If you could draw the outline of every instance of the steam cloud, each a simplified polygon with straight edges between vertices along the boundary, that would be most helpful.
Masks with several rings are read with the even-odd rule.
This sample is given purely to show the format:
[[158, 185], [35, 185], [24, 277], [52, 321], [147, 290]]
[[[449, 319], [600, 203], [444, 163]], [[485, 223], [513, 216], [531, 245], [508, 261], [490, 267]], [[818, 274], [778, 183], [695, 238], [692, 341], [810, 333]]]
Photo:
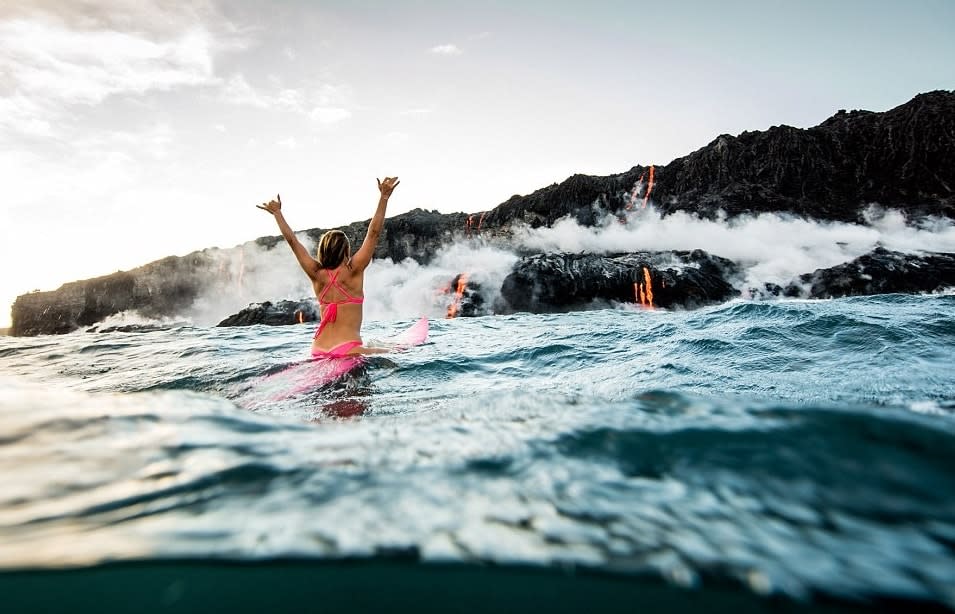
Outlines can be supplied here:
[[[681, 212], [664, 217], [653, 206], [632, 212], [624, 221], [610, 215], [596, 227], [584, 227], [567, 218], [546, 229], [517, 228], [509, 248], [492, 245], [482, 239], [462, 239], [443, 248], [427, 266], [410, 260], [397, 263], [387, 260], [374, 261], [365, 274], [366, 318], [370, 320], [408, 319], [424, 315], [434, 318], [444, 318], [449, 303], [448, 284], [458, 274], [467, 273], [471, 281], [481, 285], [484, 298], [492, 305], [503, 281], [519, 258], [517, 251], [604, 253], [702, 249], [738, 262], [744, 272], [739, 287], [744, 291], [770, 283], [785, 285], [803, 274], [849, 261], [880, 246], [900, 252], [955, 252], [955, 222], [946, 218], [928, 218], [912, 223], [900, 212], [869, 207], [864, 224], [811, 221], [783, 214], [765, 214], [727, 219], [706, 220]], [[287, 248], [282, 243], [269, 250], [250, 242], [230, 250], [215, 250], [212, 255], [219, 260], [216, 282], [194, 304], [186, 317], [197, 325], [211, 325], [257, 301], [311, 298], [312, 286]], [[144, 321], [133, 313], [111, 318], [110, 324]], [[315, 247], [304, 234], [299, 238], [311, 252]]]
[[[372, 320], [408, 319], [425, 315], [434, 319], [446, 315], [449, 298], [443, 290], [457, 274], [468, 271], [472, 282], [480, 284], [488, 301], [493, 301], [504, 279], [518, 258], [513, 252], [476, 242], [462, 241], [444, 247], [429, 264], [424, 266], [412, 260], [395, 263], [390, 260], [375, 260], [367, 270], [365, 276], [365, 318]], [[252, 242], [231, 250], [218, 250], [219, 277], [222, 281], [198, 298], [186, 316], [197, 325], [212, 325], [255, 302], [289, 299], [297, 300], [314, 296], [310, 282], [283, 243], [268, 250]], [[311, 253], [316, 247], [304, 234], [298, 237]]]
[[871, 251], [878, 246], [906, 253], [955, 251], [955, 225], [951, 219], [932, 217], [910, 224], [901, 212], [870, 206], [865, 215], [866, 224], [811, 221], [784, 214], [764, 214], [726, 219], [707, 220], [680, 212], [665, 217], [652, 207], [635, 212], [622, 222], [614, 217], [608, 217], [598, 227], [582, 227], [570, 219], [561, 220], [550, 228], [520, 230], [517, 237], [518, 244], [530, 250], [602, 253], [700, 249], [738, 262], [745, 271], [741, 289], [760, 287], [765, 283], [786, 284], [802, 274], [844, 263]]

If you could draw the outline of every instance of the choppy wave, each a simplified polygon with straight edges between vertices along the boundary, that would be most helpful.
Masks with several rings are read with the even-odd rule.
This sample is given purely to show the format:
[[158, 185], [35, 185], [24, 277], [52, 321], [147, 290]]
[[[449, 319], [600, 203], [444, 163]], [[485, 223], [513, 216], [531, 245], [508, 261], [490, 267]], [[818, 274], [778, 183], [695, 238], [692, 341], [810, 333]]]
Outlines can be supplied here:
[[[178, 327], [151, 331], [0, 340], [0, 469], [7, 487], [0, 491], [0, 580], [27, 579], [66, 586], [110, 561], [126, 562], [102, 569], [150, 586], [145, 570], [198, 566], [205, 579], [242, 573], [225, 563], [242, 562], [267, 579], [291, 557], [321, 576], [347, 576], [349, 567], [323, 566], [331, 561], [359, 561], [389, 579], [470, 577], [475, 586], [540, 582], [556, 588], [572, 568], [581, 593], [604, 598], [605, 610], [629, 593], [691, 610], [693, 594], [737, 612], [762, 606], [755, 596], [775, 595], [810, 605], [955, 606], [955, 377], [955, 296], [886, 296], [822, 302], [734, 303], [692, 312], [600, 311], [559, 315], [520, 315], [435, 322], [430, 343], [410, 352], [373, 361], [346, 380], [274, 403], [262, 403], [262, 378], [303, 363], [310, 339], [304, 327], [221, 329]], [[368, 337], [384, 337], [403, 323], [372, 323]], [[56, 572], [76, 565], [90, 572]]]

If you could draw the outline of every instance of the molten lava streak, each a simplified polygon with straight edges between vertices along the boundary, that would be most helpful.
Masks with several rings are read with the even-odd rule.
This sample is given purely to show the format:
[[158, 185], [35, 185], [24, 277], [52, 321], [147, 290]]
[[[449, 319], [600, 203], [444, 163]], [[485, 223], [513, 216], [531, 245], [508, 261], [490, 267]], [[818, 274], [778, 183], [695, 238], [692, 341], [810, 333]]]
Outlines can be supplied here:
[[[639, 193], [644, 184], [644, 180], [647, 175], [647, 171], [643, 172], [635, 184], [626, 207], [627, 210], [632, 210], [638, 198]], [[646, 186], [646, 191], [643, 198], [642, 204], [642, 208], [646, 208], [650, 198], [655, 182], [655, 166], [651, 165], [648, 170], [649, 174]]]
[[642, 186], [645, 176], [646, 172], [644, 171], [639, 178], [635, 184], [626, 207], [627, 210], [632, 210], [634, 204], [637, 200], [639, 191]]
[[635, 302], [648, 309], [654, 309], [653, 301], [654, 297], [653, 292], [652, 281], [648, 267], [643, 267], [643, 272], [644, 282], [634, 282], [634, 286]]
[[652, 164], [649, 169], [649, 175], [647, 187], [643, 202], [643, 208], [646, 208], [652, 191], [654, 186], [654, 178], [655, 168]]
[[470, 237], [472, 232], [472, 231], [479, 232], [482, 226], [484, 218], [487, 212], [486, 211], [481, 213], [476, 225], [475, 224], [473, 219], [475, 214], [469, 214], [465, 222], [465, 230], [466, 236]]
[[298, 311], [296, 312], [298, 319], [299, 324], [304, 323], [304, 317], [302, 311]]
[[456, 317], [459, 311], [460, 303], [468, 281], [468, 274], [462, 272], [458, 277], [455, 293], [451, 303], [448, 308], [447, 313], [447, 319], [452, 319]]

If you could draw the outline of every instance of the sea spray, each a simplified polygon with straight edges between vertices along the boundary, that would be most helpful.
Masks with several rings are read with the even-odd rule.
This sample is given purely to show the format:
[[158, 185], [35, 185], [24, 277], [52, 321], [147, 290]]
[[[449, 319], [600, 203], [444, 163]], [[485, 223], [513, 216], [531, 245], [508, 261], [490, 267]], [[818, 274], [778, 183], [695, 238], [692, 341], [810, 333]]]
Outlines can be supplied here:
[[[547, 228], [514, 227], [507, 233], [459, 238], [439, 249], [429, 262], [375, 260], [365, 272], [366, 320], [413, 318], [423, 315], [433, 318], [445, 317], [454, 300], [451, 284], [462, 274], [473, 287], [479, 287], [486, 308], [481, 313], [494, 312], [502, 283], [522, 255], [545, 252], [612, 254], [626, 252], [700, 249], [738, 262], [740, 273], [731, 282], [747, 297], [749, 290], [763, 288], [768, 284], [800, 286], [799, 275], [847, 262], [878, 247], [909, 253], [924, 251], [955, 252], [955, 224], [947, 218], [928, 217], [911, 221], [898, 211], [869, 207], [864, 224], [812, 221], [786, 214], [773, 214], [705, 219], [682, 212], [664, 215], [651, 204], [647, 209], [637, 208], [622, 218], [608, 214], [592, 226], [583, 226], [568, 217]], [[211, 325], [255, 302], [306, 299], [314, 295], [311, 285], [283, 241], [269, 247], [254, 241], [230, 250], [206, 250], [213, 263], [208, 285], [202, 288], [184, 317], [199, 326]], [[156, 321], [128, 312], [123, 323]], [[308, 251], [314, 247], [305, 232], [299, 236]]]

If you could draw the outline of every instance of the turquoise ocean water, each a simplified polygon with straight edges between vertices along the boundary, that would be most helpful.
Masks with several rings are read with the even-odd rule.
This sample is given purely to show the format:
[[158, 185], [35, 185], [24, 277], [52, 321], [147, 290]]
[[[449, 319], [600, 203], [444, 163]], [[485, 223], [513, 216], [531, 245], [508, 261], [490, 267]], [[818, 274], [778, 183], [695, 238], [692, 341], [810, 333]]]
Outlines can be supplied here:
[[[58, 337], [0, 338], [0, 586], [8, 611], [245, 611], [326, 609], [416, 611], [765, 611], [955, 608], [955, 295], [889, 295], [828, 301], [735, 302], [691, 312], [611, 309], [555, 315], [523, 314], [433, 321], [428, 344], [375, 359], [343, 380], [283, 399], [288, 382], [308, 381], [318, 367], [306, 360], [312, 331], [308, 325], [225, 329], [179, 326], [146, 332], [76, 333]], [[386, 338], [412, 321], [367, 322], [365, 338]]]

